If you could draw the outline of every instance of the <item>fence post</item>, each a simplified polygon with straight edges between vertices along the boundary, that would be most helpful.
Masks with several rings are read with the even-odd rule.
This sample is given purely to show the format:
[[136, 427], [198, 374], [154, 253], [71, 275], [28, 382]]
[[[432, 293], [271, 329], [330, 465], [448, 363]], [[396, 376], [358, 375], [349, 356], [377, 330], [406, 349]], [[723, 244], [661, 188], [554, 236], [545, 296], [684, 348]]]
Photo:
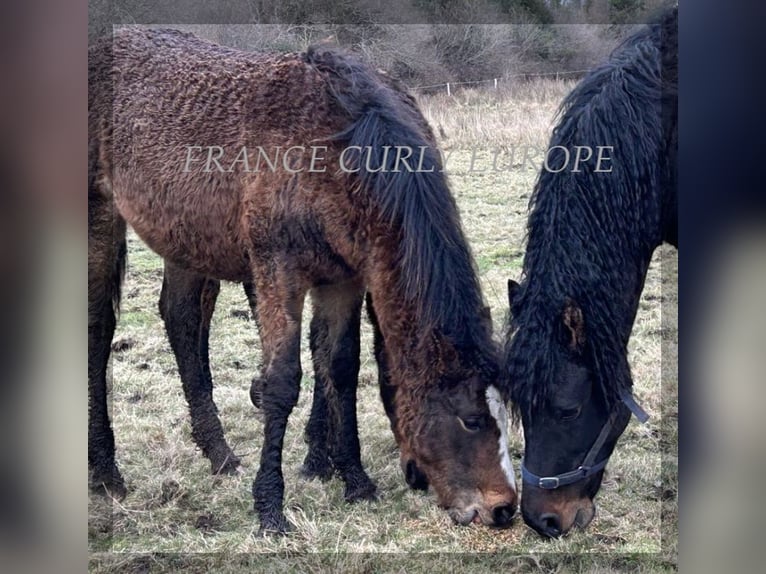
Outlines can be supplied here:
[[447, 95], [450, 96], [451, 96], [450, 85], [449, 83], [446, 84], [447, 90]]
[[498, 85], [498, 79], [496, 78], [494, 78], [494, 88], [497, 89]]

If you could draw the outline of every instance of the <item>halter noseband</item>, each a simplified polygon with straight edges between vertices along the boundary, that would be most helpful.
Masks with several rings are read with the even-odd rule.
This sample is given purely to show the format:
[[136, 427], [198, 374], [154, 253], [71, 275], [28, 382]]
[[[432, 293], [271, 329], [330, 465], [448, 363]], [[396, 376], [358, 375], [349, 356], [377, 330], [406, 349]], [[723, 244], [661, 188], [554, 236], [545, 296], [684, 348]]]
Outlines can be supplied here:
[[[617, 420], [619, 412], [620, 403], [616, 403], [596, 440], [586, 455], [584, 461], [577, 469], [556, 475], [543, 477], [530, 472], [522, 459], [521, 472], [523, 481], [537, 486], [542, 489], [551, 490], [577, 482], [601, 471], [606, 465], [608, 461], [608, 456], [598, 463], [594, 464], [595, 459], [609, 436]], [[639, 406], [629, 391], [620, 391], [621, 402], [626, 405], [641, 423], [645, 423], [650, 416]]]

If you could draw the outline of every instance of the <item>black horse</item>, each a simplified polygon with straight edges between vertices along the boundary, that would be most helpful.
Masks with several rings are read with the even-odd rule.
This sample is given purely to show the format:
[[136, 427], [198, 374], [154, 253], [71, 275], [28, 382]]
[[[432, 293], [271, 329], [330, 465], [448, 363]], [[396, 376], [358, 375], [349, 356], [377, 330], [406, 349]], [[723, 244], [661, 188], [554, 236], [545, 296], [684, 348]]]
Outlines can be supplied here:
[[[600, 486], [604, 468], [633, 411], [641, 421], [647, 416], [632, 399], [632, 380], [627, 357], [627, 346], [650, 260], [656, 247], [666, 241], [677, 247], [677, 8], [672, 9], [624, 42], [605, 63], [590, 73], [563, 101], [561, 119], [552, 135], [547, 167], [540, 173], [530, 205], [527, 246], [521, 285], [508, 281], [511, 312], [506, 350], [506, 373], [511, 394], [523, 424], [526, 444], [522, 472], [523, 486], [522, 510], [525, 521], [540, 534], [557, 538], [575, 525], [585, 528], [596, 514], [593, 500]], [[612, 146], [609, 163], [590, 161], [576, 169], [560, 169], [576, 146]]]

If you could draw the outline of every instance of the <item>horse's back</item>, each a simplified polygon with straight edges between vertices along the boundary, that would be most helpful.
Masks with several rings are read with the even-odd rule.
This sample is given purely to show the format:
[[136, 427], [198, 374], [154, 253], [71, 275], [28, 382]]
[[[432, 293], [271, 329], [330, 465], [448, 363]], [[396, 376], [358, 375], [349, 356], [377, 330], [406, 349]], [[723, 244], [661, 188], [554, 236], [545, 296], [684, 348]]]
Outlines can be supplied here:
[[[244, 147], [248, 152], [261, 147], [270, 155], [277, 146], [306, 145], [310, 140], [327, 136], [336, 128], [323, 105], [321, 77], [296, 54], [271, 56], [247, 53], [219, 46], [184, 33], [167, 30], [129, 29], [116, 33], [112, 42], [91, 50], [91, 144], [103, 186], [112, 196], [120, 213], [149, 246], [165, 258], [204, 274], [232, 280], [248, 279], [246, 193], [278, 194], [278, 190], [258, 185], [259, 174], [243, 173], [241, 163], [232, 168], [231, 162]], [[224, 155], [217, 163], [210, 161], [221, 149]]]

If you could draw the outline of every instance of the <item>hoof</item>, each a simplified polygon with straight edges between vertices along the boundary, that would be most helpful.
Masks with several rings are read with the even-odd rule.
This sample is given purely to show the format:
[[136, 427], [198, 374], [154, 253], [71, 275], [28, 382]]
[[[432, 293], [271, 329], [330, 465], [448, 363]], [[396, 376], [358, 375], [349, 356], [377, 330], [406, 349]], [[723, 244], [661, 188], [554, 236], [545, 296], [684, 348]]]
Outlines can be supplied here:
[[257, 534], [259, 537], [276, 536], [283, 536], [294, 530], [291, 524], [282, 516], [272, 516], [274, 517], [262, 518], [261, 520], [261, 524]]
[[360, 501], [378, 501], [378, 491], [376, 486], [370, 479], [366, 483], [350, 486], [347, 485], [345, 491], [344, 496], [345, 502], [352, 503]]
[[92, 493], [115, 499], [119, 501], [123, 500], [127, 494], [127, 489], [121, 476], [116, 468], [110, 473], [102, 473], [98, 475], [91, 476], [89, 480], [89, 486]]

